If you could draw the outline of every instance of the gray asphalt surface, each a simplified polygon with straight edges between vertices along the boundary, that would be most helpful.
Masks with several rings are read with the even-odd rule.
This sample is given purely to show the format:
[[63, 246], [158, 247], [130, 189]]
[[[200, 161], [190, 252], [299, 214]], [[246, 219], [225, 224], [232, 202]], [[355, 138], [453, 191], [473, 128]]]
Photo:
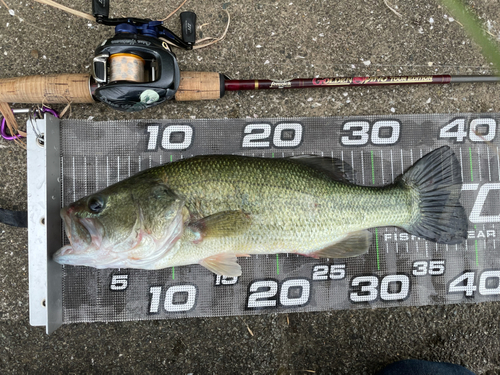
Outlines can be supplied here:
[[[225, 373], [283, 374], [328, 373], [371, 374], [395, 360], [413, 358], [458, 363], [479, 374], [500, 374], [500, 341], [497, 303], [293, 314], [287, 315], [266, 314], [255, 316], [137, 322], [77, 324], [65, 325], [48, 337], [42, 328], [31, 328], [28, 317], [28, 281], [27, 230], [0, 225], [0, 369], [2, 373], [103, 373]], [[459, 24], [451, 20], [439, 1], [390, 1], [403, 16], [399, 18], [380, 0], [305, 1], [301, 0], [240, 2], [191, 0], [182, 9], [196, 11], [199, 24], [210, 23], [202, 28], [203, 37], [221, 34], [227, 16], [221, 9], [225, 8], [231, 13], [231, 25], [225, 41], [205, 49], [193, 51], [176, 50], [181, 70], [219, 71], [238, 79], [253, 78], [285, 79], [299, 77], [326, 76], [436, 74], [492, 74], [490, 66]], [[110, 120], [134, 118], [192, 118], [308, 116], [475, 112], [500, 112], [496, 86], [484, 84], [371, 88], [228, 93], [222, 100], [211, 102], [170, 103], [134, 114], [116, 112], [101, 104], [72, 106], [71, 118]], [[4, 0], [15, 16], [0, 4], [0, 78], [36, 74], [88, 72], [94, 49], [104, 39], [113, 35], [113, 30], [31, 1]], [[27, 209], [26, 152], [14, 144], [0, 140], [0, 208]], [[178, 6], [177, 2], [130, 2], [114, 0], [111, 4], [111, 16], [162, 18]], [[500, 36], [500, 3], [492, 1], [466, 1], [497, 40]], [[91, 13], [91, 1], [63, 0], [63, 4]], [[166, 23], [175, 31], [179, 31], [179, 20], [177, 14]]]

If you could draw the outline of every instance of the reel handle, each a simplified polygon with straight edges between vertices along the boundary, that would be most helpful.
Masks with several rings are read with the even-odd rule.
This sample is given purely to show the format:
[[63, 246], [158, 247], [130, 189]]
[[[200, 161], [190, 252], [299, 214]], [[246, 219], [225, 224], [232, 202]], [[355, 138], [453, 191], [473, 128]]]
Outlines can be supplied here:
[[60, 74], [56, 75], [41, 75], [0, 79], [0, 102], [14, 103], [41, 103], [45, 104], [56, 103], [60, 103], [65, 104], [70, 103], [93, 103], [94, 100], [91, 94], [90, 79], [89, 74]]

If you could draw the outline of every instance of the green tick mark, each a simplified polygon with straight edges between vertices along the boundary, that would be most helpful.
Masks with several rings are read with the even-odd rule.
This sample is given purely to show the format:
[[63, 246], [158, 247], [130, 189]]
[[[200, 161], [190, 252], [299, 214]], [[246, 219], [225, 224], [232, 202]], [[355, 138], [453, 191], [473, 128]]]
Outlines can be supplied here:
[[277, 275], [279, 275], [279, 256], [280, 255], [276, 254], [276, 265]]
[[379, 251], [378, 234], [378, 230], [376, 227], [375, 231], [376, 239], [376, 246], [377, 262], [377, 269], [380, 270], [380, 266]]
[[176, 268], [172, 267], [172, 279], [175, 280], [175, 269]]

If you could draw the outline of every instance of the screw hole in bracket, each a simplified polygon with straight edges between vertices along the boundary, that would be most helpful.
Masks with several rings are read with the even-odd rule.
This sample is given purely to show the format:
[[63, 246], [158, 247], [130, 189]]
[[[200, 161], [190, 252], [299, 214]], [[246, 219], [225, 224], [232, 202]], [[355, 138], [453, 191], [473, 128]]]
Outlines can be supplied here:
[[37, 145], [43, 148], [44, 146], [45, 148], [44, 135], [42, 132], [36, 139]]

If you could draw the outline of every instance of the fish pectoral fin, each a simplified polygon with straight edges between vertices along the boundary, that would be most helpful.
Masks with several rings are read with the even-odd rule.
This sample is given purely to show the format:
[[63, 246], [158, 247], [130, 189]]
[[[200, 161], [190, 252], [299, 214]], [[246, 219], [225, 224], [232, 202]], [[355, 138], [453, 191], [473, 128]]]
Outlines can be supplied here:
[[231, 253], [221, 253], [206, 258], [201, 261], [200, 265], [217, 274], [230, 277], [234, 277], [241, 276], [242, 272], [241, 267], [237, 262], [237, 258], [235, 254]]
[[190, 229], [199, 233], [201, 239], [208, 237], [224, 237], [237, 235], [246, 230], [250, 225], [251, 220], [249, 215], [242, 211], [238, 211], [224, 211], [203, 218], [189, 224]]
[[372, 242], [372, 233], [366, 230], [349, 233], [344, 239], [314, 253], [314, 255], [320, 258], [341, 258], [354, 257], [363, 254], [367, 252]]

